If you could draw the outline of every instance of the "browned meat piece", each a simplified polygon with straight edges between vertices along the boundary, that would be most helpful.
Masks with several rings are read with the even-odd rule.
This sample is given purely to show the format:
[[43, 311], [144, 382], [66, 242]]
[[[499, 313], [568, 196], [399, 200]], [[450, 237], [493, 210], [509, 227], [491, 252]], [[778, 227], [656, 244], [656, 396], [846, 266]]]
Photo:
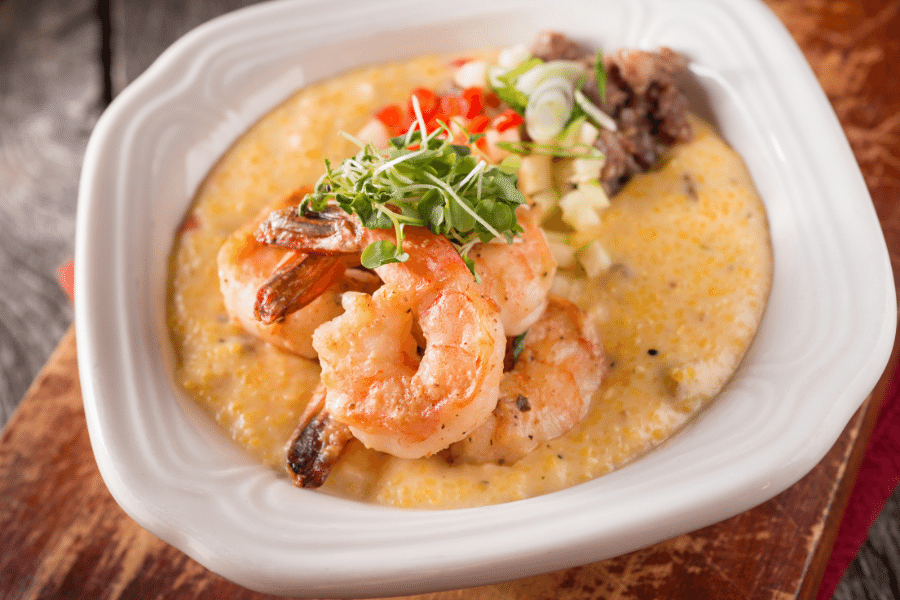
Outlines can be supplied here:
[[667, 48], [662, 48], [655, 52], [636, 50], [620, 50], [603, 60], [607, 75], [605, 101], [600, 97], [593, 74], [588, 78], [582, 91], [614, 119], [619, 129], [615, 132], [603, 131], [596, 145], [606, 156], [606, 161], [601, 177], [608, 193], [615, 194], [634, 174], [651, 169], [664, 152], [674, 143], [689, 141], [693, 135], [687, 119], [687, 100], [677, 85], [675, 77], [686, 69], [686, 61], [681, 55]]
[[[686, 70], [686, 61], [683, 56], [667, 48], [662, 48], [655, 52], [636, 50], [621, 50], [604, 58], [604, 66], [607, 74], [604, 99], [600, 97], [593, 68], [581, 91], [615, 120], [618, 130], [614, 132], [603, 130], [595, 145], [605, 154], [606, 160], [601, 178], [607, 193], [614, 194], [635, 174], [651, 169], [667, 149], [676, 142], [690, 141], [692, 134], [687, 118], [687, 100], [677, 86], [676, 77]], [[531, 49], [533, 55], [544, 60], [581, 60], [593, 66], [595, 56], [575, 41], [558, 32], [546, 31], [539, 34]]]
[[553, 31], [545, 31], [538, 34], [530, 50], [532, 55], [545, 61], [556, 60], [571, 60], [576, 61], [591, 57], [589, 53], [581, 45], [563, 34]]

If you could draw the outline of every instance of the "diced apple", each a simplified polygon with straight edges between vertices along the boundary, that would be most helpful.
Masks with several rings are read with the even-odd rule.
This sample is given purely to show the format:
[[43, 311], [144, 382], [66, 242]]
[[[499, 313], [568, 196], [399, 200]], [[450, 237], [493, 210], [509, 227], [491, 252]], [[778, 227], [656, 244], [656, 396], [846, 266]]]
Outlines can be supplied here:
[[559, 296], [573, 302], [578, 302], [584, 293], [585, 285], [585, 281], [574, 277], [562, 272], [557, 272], [552, 284], [550, 292], [555, 295]]
[[548, 231], [545, 233], [549, 247], [553, 256], [559, 267], [566, 268], [574, 266], [575, 262], [576, 249], [568, 243], [566, 235], [558, 232]]
[[486, 76], [487, 64], [481, 60], [472, 60], [464, 63], [456, 70], [453, 78], [455, 84], [462, 88], [477, 87], [485, 87], [487, 80]]
[[518, 172], [519, 189], [525, 194], [531, 194], [552, 188], [552, 168], [551, 157], [547, 155], [530, 154], [523, 157]]
[[562, 211], [562, 217], [563, 221], [578, 230], [596, 226], [602, 224], [599, 215], [590, 198], [578, 190], [574, 189], [565, 194], [560, 198], [559, 205]]
[[589, 199], [591, 203], [598, 211], [608, 208], [610, 204], [609, 198], [599, 182], [595, 180], [590, 181], [577, 184], [578, 191], [585, 195]]
[[592, 158], [574, 158], [571, 164], [571, 171], [567, 178], [570, 183], [577, 184], [594, 180], [599, 180], [604, 162], [604, 159], [600, 158], [596, 159]]
[[391, 137], [388, 128], [379, 119], [372, 119], [357, 133], [356, 137], [361, 141], [365, 143], [372, 143], [378, 149], [382, 149], [389, 146]]
[[577, 139], [578, 143], [588, 146], [592, 146], [598, 137], [599, 135], [599, 129], [587, 120], [584, 120], [581, 125], [578, 132]]
[[589, 278], [595, 278], [610, 268], [612, 263], [611, 259], [598, 240], [594, 240], [578, 252], [578, 259]]
[[486, 142], [485, 153], [490, 161], [495, 164], [499, 163], [511, 153], [509, 151], [498, 146], [499, 142], [517, 142], [521, 141], [521, 136], [518, 128], [514, 127], [499, 133], [496, 129], [489, 129], [484, 133]]
[[551, 189], [547, 189], [530, 195], [530, 204], [535, 206], [539, 212], [541, 220], [547, 217], [557, 206], [559, 201], [559, 197], [555, 190]]
[[525, 44], [519, 44], [514, 46], [501, 50], [498, 57], [498, 64], [507, 69], [513, 69], [532, 56], [528, 48]]

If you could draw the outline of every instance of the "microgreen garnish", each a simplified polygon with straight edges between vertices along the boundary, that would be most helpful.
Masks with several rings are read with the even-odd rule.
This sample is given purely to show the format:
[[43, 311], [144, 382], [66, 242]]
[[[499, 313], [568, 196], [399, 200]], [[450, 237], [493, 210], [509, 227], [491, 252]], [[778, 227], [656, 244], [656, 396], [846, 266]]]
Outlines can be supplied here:
[[417, 101], [414, 95], [412, 100], [418, 119], [406, 134], [392, 139], [388, 148], [380, 150], [369, 144], [359, 143], [361, 150], [353, 157], [345, 160], [335, 169], [325, 160], [326, 172], [317, 183], [313, 192], [305, 197], [298, 209], [302, 212], [322, 210], [331, 199], [349, 214], [356, 214], [364, 226], [371, 229], [395, 229], [396, 243], [382, 240], [369, 245], [362, 254], [361, 261], [366, 268], [373, 268], [389, 263], [406, 261], [409, 257], [403, 250], [404, 226], [427, 226], [432, 232], [446, 236], [459, 252], [474, 274], [474, 263], [465, 255], [475, 243], [502, 237], [509, 241], [522, 230], [515, 217], [515, 209], [526, 201], [517, 188], [517, 175], [505, 169], [489, 165], [472, 154], [469, 146], [451, 143], [453, 136], [445, 123], [439, 121], [438, 129], [427, 133]]

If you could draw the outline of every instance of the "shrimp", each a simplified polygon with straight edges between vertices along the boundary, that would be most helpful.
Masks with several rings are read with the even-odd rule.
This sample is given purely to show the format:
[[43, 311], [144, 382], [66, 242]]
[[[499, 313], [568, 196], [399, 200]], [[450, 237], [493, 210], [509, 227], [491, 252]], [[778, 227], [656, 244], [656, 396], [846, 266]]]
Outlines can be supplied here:
[[477, 464], [491, 462], [510, 464], [527, 454], [541, 443], [563, 435], [583, 419], [588, 410], [593, 393], [598, 389], [607, 368], [605, 356], [597, 331], [577, 306], [560, 298], [552, 297], [539, 321], [529, 329], [526, 335], [524, 348], [511, 370], [505, 373], [500, 385], [499, 401], [489, 417], [462, 440], [450, 445], [450, 460]]
[[503, 239], [474, 245], [468, 255], [472, 259], [486, 294], [493, 299], [500, 309], [500, 316], [506, 336], [517, 336], [528, 330], [540, 317], [547, 305], [549, 292], [557, 266], [543, 232], [531, 210], [525, 206], [517, 208], [516, 216], [524, 231], [508, 245]]
[[[327, 389], [324, 408], [334, 419], [348, 426], [352, 434], [368, 447], [403, 458], [415, 458], [434, 454], [466, 436], [490, 414], [497, 402], [506, 342], [496, 305], [485, 297], [455, 249], [446, 239], [420, 228], [408, 228], [404, 245], [410, 256], [406, 262], [387, 264], [374, 269], [385, 283], [373, 294], [345, 293], [342, 300], [344, 314], [318, 327], [312, 340], [322, 366], [322, 381]], [[367, 241], [390, 238], [391, 234], [382, 230], [371, 230]], [[425, 343], [421, 357], [413, 330], [416, 323]]]
[[[499, 307], [501, 323], [507, 336], [516, 336], [525, 332], [543, 313], [557, 266], [544, 234], [530, 208], [523, 206], [516, 211], [517, 219], [524, 231], [510, 243], [500, 239], [485, 243], [475, 244], [468, 253], [481, 280], [484, 291]], [[293, 208], [273, 212], [268, 220], [260, 226], [258, 237], [267, 243], [300, 251], [334, 254], [359, 252], [365, 230], [359, 222], [332, 206], [322, 212], [299, 216]]]
[[[262, 340], [306, 358], [315, 359], [316, 354], [312, 344], [312, 332], [321, 324], [334, 318], [342, 312], [340, 295], [349, 290], [373, 290], [378, 284], [377, 277], [354, 268], [357, 263], [352, 254], [310, 255], [258, 241], [257, 229], [267, 221], [274, 208], [269, 207], [233, 233], [224, 243], [217, 256], [221, 292], [228, 315], [240, 323], [247, 332]], [[298, 203], [303, 193], [298, 191], [282, 199], [276, 208]]]
[[[495, 408], [499, 384], [497, 367], [478, 369], [487, 356], [496, 366], [503, 334], [483, 331], [487, 304], [500, 309], [497, 319], [505, 335], [518, 335], [534, 324], [544, 311], [556, 266], [543, 233], [525, 208], [516, 215], [525, 232], [512, 244], [477, 244], [471, 251], [476, 270], [487, 284], [479, 288], [450, 244], [444, 239], [414, 227], [404, 244], [410, 244], [410, 262], [380, 266], [375, 271], [386, 283], [375, 295], [346, 293], [343, 298], [344, 315], [317, 328], [313, 344], [323, 366], [322, 379], [326, 389], [322, 406], [304, 416], [289, 446], [288, 470], [297, 486], [317, 487], [340, 457], [340, 452], [350, 435], [375, 449], [409, 459], [434, 453], [463, 438]], [[301, 216], [292, 208], [272, 213], [259, 229], [259, 236], [264, 242], [304, 252], [354, 252], [373, 240], [388, 238], [388, 233], [361, 229], [356, 218], [334, 212]], [[419, 346], [427, 348], [420, 360]], [[452, 398], [462, 394], [463, 403]], [[350, 223], [339, 226], [340, 218]]]

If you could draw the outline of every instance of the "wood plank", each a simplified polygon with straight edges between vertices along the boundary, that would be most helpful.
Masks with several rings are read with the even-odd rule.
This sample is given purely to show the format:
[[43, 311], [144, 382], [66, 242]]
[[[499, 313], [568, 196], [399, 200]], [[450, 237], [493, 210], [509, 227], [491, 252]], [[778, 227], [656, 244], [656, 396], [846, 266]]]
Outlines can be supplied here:
[[[87, 598], [113, 600], [154, 597], [172, 599], [264, 598], [209, 572], [193, 560], [142, 529], [122, 511], [108, 493], [95, 464], [86, 429], [78, 379], [74, 332], [70, 330], [28, 393], [0, 440], [0, 497], [10, 500], [0, 504], [0, 541], [7, 550], [0, 557], [0, 596], [10, 600]], [[823, 523], [845, 481], [852, 480], [847, 461], [866, 433], [863, 424], [871, 403], [867, 402], [851, 420], [837, 444], [814, 470], [794, 486], [763, 505], [725, 521], [617, 558], [516, 581], [467, 590], [411, 596], [416, 600], [484, 599], [595, 598], [622, 600], [653, 598], [797, 598], [808, 570], [808, 557], [823, 538]]]
[[155, 0], [151, 3], [140, 0], [111, 0], [113, 33], [112, 46], [112, 79], [113, 89], [116, 94], [145, 70], [169, 46], [187, 32], [213, 18], [234, 10], [257, 3], [260, 0], [195, 0], [188, 2], [181, 0]]
[[68, 300], [55, 281], [56, 268], [73, 255], [76, 196], [80, 167], [86, 142], [102, 107], [102, 83], [98, 60], [99, 25], [94, 16], [94, 0], [0, 1], [0, 241], [0, 410], [0, 427], [4, 425], [27, 388], [73, 319]]

